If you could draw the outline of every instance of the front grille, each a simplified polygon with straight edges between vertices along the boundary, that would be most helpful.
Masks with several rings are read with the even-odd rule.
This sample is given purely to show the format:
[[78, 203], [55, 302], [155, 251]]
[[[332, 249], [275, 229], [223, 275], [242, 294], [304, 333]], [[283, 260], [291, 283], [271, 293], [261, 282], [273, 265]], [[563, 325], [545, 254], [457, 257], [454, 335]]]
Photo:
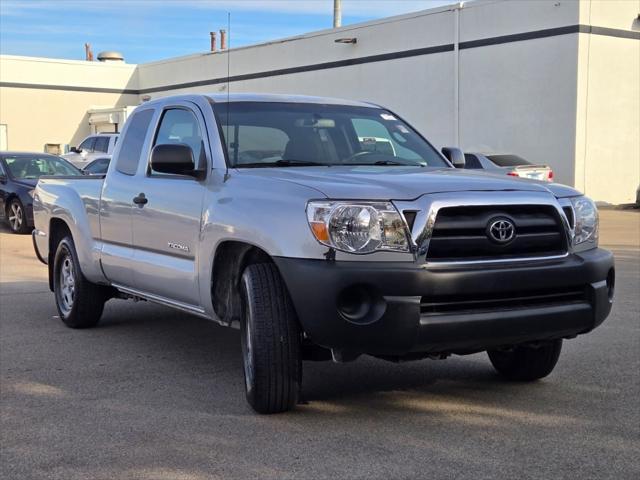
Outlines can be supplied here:
[[421, 315], [433, 315], [458, 313], [478, 313], [490, 311], [513, 310], [524, 308], [530, 308], [588, 302], [585, 289], [581, 287], [571, 287], [565, 289], [518, 291], [496, 294], [466, 295], [454, 295], [435, 297], [422, 296], [420, 306]]
[[[537, 205], [513, 205], [511, 206], [480, 206], [446, 207], [439, 210], [434, 225], [427, 255], [428, 261], [463, 261], [486, 260], [549, 256], [565, 254], [567, 250], [566, 237], [563, 225], [557, 210], [553, 206]], [[489, 237], [488, 226], [496, 219], [508, 219], [515, 227], [515, 235], [511, 241], [502, 244]]]

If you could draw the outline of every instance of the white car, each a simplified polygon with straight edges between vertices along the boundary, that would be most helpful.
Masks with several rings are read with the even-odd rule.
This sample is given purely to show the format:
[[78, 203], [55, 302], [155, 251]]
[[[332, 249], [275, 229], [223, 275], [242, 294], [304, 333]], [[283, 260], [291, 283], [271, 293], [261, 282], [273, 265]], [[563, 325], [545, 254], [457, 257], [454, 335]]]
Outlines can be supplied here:
[[500, 171], [510, 176], [553, 182], [554, 173], [550, 166], [545, 164], [533, 164], [517, 155], [511, 154], [497, 154], [465, 153], [465, 166], [462, 168], [471, 169], [484, 169], [488, 172], [493, 173]]
[[95, 159], [107, 155], [111, 155], [117, 142], [119, 134], [115, 133], [102, 133], [88, 136], [82, 141], [78, 147], [71, 147], [70, 152], [61, 156], [69, 161], [75, 166], [82, 169]]

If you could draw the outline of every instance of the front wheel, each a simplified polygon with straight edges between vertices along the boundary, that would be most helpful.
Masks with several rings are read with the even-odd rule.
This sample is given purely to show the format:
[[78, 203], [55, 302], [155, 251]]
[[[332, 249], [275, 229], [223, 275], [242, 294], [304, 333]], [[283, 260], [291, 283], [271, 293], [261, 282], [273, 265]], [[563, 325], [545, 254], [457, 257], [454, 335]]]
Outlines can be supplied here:
[[247, 401], [257, 413], [276, 413], [290, 410], [296, 405], [300, 388], [302, 368], [300, 346], [300, 335], [295, 312], [285, 285], [275, 265], [266, 263], [249, 265], [243, 273], [240, 286], [243, 306], [243, 317], [241, 323], [241, 342]]
[[105, 288], [89, 282], [82, 274], [72, 238], [68, 236], [59, 241], [54, 260], [53, 275], [54, 291], [57, 309], [61, 319], [70, 328], [88, 328], [97, 325], [101, 317], [104, 305], [108, 298]]
[[487, 352], [491, 362], [494, 367], [498, 372], [509, 380], [522, 381], [532, 381], [545, 377], [551, 373], [558, 361], [562, 346], [562, 338], [538, 345], [523, 345], [514, 347], [509, 350], [493, 350]]

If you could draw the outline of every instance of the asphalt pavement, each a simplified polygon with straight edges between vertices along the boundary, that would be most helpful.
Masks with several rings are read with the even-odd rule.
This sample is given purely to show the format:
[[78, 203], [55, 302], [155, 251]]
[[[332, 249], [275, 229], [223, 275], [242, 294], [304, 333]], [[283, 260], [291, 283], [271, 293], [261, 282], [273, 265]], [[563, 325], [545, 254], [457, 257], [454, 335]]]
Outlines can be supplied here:
[[397, 364], [366, 357], [349, 364], [305, 363], [303, 386], [305, 403], [288, 414], [265, 416], [254, 414], [245, 402], [238, 332], [151, 303], [114, 300], [108, 302], [100, 327], [88, 330], [70, 330], [56, 316], [55, 302], [46, 282], [46, 267], [36, 260], [29, 236], [11, 235], [5, 226], [0, 227], [0, 477], [4, 479], [131, 479], [176, 480], [268, 478], [272, 479], [519, 478], [640, 479], [640, 211], [603, 211], [601, 244], [612, 246], [616, 256], [617, 296], [611, 316], [594, 332], [566, 342], [557, 368], [547, 379], [531, 384], [507, 383], [496, 375], [485, 354]]

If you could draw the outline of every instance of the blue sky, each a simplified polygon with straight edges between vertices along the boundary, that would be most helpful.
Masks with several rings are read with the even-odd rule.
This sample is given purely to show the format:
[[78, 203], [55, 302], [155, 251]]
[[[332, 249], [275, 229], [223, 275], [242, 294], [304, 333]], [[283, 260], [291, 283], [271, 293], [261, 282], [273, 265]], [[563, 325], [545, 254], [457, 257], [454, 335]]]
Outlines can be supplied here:
[[[76, 59], [84, 59], [84, 42], [92, 44], [94, 55], [103, 50], [117, 50], [123, 53], [128, 63], [140, 63], [209, 50], [209, 32], [227, 27], [227, 12], [231, 12], [231, 46], [242, 46], [332, 27], [333, 0], [0, 0], [0, 53], [5, 54]], [[449, 4], [455, 0], [343, 0], [343, 25]]]

